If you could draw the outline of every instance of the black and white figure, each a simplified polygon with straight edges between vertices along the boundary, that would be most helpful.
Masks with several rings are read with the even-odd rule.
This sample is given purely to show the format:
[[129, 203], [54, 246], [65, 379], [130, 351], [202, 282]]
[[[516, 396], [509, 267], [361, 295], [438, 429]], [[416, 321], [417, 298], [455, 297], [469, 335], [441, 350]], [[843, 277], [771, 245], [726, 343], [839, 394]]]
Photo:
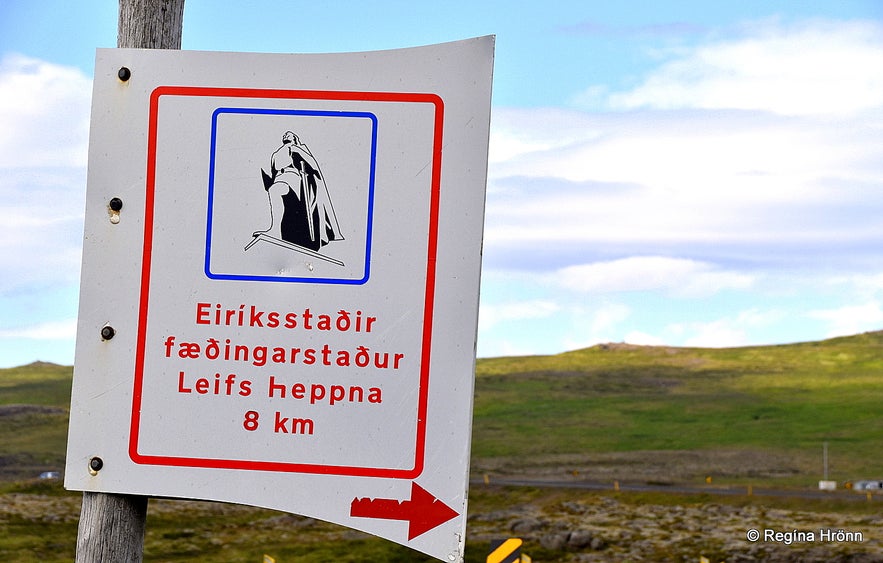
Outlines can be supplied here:
[[283, 241], [294, 250], [305, 249], [315, 253], [330, 242], [344, 240], [324, 178], [318, 163], [305, 143], [292, 131], [286, 131], [282, 137], [282, 145], [272, 153], [269, 173], [262, 168], [263, 184], [268, 196], [271, 222], [269, 229], [253, 232], [254, 239], [246, 249], [259, 240], [271, 242]]

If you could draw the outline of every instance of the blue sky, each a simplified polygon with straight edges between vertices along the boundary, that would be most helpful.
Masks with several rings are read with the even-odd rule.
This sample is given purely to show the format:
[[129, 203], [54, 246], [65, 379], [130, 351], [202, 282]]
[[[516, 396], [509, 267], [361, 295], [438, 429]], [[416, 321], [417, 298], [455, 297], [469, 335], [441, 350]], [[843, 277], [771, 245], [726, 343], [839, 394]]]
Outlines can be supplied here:
[[[497, 36], [478, 356], [555, 353], [605, 342], [721, 347], [802, 341], [883, 329], [883, 1], [776, 2], [600, 2], [590, 1], [512, 2], [332, 1], [294, 4], [282, 11], [278, 2], [186, 0], [183, 41], [184, 49], [271, 52], [347, 52], [409, 47], [490, 34]], [[116, 46], [117, 1], [6, 0], [0, 10], [0, 368], [40, 360], [73, 363], [94, 48]]]

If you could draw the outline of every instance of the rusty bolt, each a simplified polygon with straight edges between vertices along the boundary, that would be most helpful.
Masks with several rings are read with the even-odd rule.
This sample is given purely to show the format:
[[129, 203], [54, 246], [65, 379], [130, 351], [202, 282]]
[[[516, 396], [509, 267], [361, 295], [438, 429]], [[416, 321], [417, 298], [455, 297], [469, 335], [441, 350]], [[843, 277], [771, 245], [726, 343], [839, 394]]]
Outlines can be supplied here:
[[101, 328], [101, 336], [103, 340], [108, 340], [112, 339], [115, 335], [115, 330], [111, 325], [107, 325]]

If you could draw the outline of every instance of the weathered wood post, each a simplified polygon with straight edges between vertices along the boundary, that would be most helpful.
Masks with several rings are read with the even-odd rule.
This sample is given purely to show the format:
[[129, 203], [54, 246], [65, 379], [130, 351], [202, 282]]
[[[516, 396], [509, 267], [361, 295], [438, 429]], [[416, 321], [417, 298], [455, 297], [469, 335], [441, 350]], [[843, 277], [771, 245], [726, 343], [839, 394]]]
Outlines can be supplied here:
[[[76, 548], [76, 563], [128, 562], [140, 562], [143, 558], [143, 546], [148, 500], [146, 496], [84, 492]], [[184, 0], [120, 0], [117, 48], [181, 49]]]
[[176, 49], [180, 49], [181, 43], [183, 18], [184, 0], [120, 0], [119, 7], [118, 32], [117, 48]]

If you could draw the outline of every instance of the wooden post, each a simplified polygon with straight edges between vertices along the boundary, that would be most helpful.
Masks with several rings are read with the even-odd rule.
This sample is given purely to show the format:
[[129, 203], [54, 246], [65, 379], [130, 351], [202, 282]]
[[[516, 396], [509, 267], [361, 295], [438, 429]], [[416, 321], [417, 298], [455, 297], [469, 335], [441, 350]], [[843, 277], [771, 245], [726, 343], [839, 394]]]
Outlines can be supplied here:
[[[91, 563], [114, 562], [136, 563], [143, 561], [143, 547], [148, 500], [145, 496], [84, 492], [76, 548], [76, 563]], [[182, 33], [184, 0], [119, 0], [118, 48], [141, 48], [180, 49]]]
[[143, 558], [143, 545], [148, 499], [142, 496], [84, 492], [82, 509], [78, 530], [76, 557], [76, 563], [121, 562], [141, 562]]
[[119, 5], [118, 34], [117, 48], [172, 49], [180, 49], [182, 33], [184, 0], [120, 0]]

